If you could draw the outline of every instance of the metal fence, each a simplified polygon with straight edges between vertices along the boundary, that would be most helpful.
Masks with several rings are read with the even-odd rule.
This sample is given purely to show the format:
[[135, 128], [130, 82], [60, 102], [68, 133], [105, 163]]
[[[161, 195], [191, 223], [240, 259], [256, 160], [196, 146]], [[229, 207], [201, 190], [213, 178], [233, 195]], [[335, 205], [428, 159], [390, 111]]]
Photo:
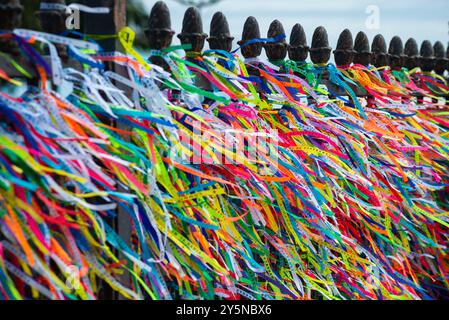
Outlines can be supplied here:
[[[374, 38], [371, 45], [366, 33], [359, 32], [354, 41], [351, 32], [347, 29], [342, 32], [334, 50], [330, 47], [326, 29], [320, 26], [314, 31], [310, 47], [303, 28], [299, 23], [294, 26], [287, 41], [282, 23], [278, 20], [272, 21], [266, 36], [269, 41], [261, 41], [262, 36], [256, 17], [249, 17], [246, 21], [240, 37], [236, 43], [241, 47], [241, 54], [246, 59], [258, 58], [264, 49], [269, 61], [282, 61], [288, 59], [297, 62], [303, 62], [309, 59], [315, 64], [319, 65], [328, 63], [333, 53], [336, 66], [344, 67], [355, 63], [367, 66], [371, 64], [377, 67], [389, 66], [393, 70], [404, 68], [412, 69], [417, 67], [426, 72], [434, 71], [439, 75], [444, 75], [449, 68], [449, 52], [440, 41], [433, 44], [429, 41], [425, 41], [419, 46], [413, 38], [408, 39], [404, 45], [400, 37], [392, 38], [388, 47], [384, 36], [378, 35]], [[207, 42], [210, 49], [232, 52], [235, 38], [230, 33], [230, 29], [225, 15], [219, 11], [211, 18], [209, 35], [205, 33], [200, 12], [194, 6], [185, 11], [182, 30], [177, 35], [183, 45], [188, 45], [191, 49], [186, 49], [188, 56], [201, 53]], [[126, 0], [102, 0], [84, 1], [82, 3], [91, 7], [110, 7], [110, 14], [83, 13], [81, 19], [81, 28], [80, 33], [90, 35], [100, 35], [104, 38], [98, 41], [105, 51], [121, 50], [117, 40], [106, 35], [114, 35], [126, 25]], [[164, 2], [159, 1], [154, 6], [149, 16], [145, 32], [148, 50], [158, 51], [169, 47], [176, 33], [172, 28], [169, 9]], [[36, 19], [39, 19], [42, 30], [47, 33], [60, 34], [67, 31], [66, 21], [69, 15], [63, 0], [46, 0], [39, 3], [51, 4], [36, 11]], [[0, 29], [8, 31], [21, 27], [21, 16], [24, 9], [19, 0], [0, 0]], [[37, 79], [37, 72], [27, 58], [21, 57], [17, 46], [10, 39], [0, 38], [0, 52], [9, 53], [26, 70]], [[113, 224], [124, 239], [131, 239], [130, 223], [127, 214], [119, 212], [117, 220]], [[11, 77], [19, 77], [23, 76], [0, 55], [0, 69], [4, 71]], [[64, 46], [57, 46], [61, 58], [66, 65], [78, 67], [68, 56]], [[345, 95], [341, 90], [324, 77], [321, 81], [336, 94]], [[149, 58], [153, 63], [164, 67], [164, 60], [155, 55]], [[105, 288], [102, 298], [118, 298]], [[352, 88], [357, 96], [369, 97], [365, 91]], [[448, 105], [449, 101], [447, 95], [443, 97]], [[110, 68], [121, 68], [116, 66]]]
[[[353, 63], [365, 65], [371, 64], [377, 67], [388, 66], [394, 69], [419, 67], [424, 71], [434, 71], [441, 76], [449, 67], [449, 50], [446, 51], [444, 45], [439, 41], [432, 45], [431, 41], [424, 41], [420, 48], [413, 38], [408, 39], [404, 47], [402, 39], [396, 36], [391, 39], [388, 48], [384, 37], [379, 34], [373, 39], [371, 47], [368, 38], [363, 32], [358, 32], [354, 42], [351, 32], [347, 29], [342, 32], [333, 51], [329, 43], [326, 29], [322, 27], [316, 28], [309, 47], [305, 31], [299, 23], [293, 27], [288, 43], [282, 35], [286, 33], [280, 20], [274, 20], [269, 27], [267, 37], [276, 40], [268, 42], [257, 42], [247, 45], [240, 50], [244, 58], [255, 58], [260, 56], [264, 49], [269, 60], [279, 61], [288, 58], [294, 61], [306, 61], [309, 57], [314, 64], [326, 64], [333, 54], [337, 66], [344, 66]], [[230, 33], [226, 16], [218, 11], [212, 18], [209, 35], [205, 33], [200, 12], [194, 6], [186, 10], [183, 21], [183, 28], [177, 35], [182, 44], [187, 44], [192, 47], [187, 52], [201, 52], [204, 48], [207, 40], [210, 49], [224, 50], [231, 52], [234, 38]], [[88, 1], [84, 0], [80, 2], [93, 7], [107, 7], [111, 9], [109, 14], [99, 14], [83, 13], [80, 33], [92, 35], [112, 35], [126, 25], [126, 0], [100, 0]], [[169, 47], [176, 32], [172, 29], [169, 9], [164, 2], [159, 1], [154, 6], [149, 16], [145, 32], [149, 50], [160, 50]], [[66, 23], [68, 16], [64, 0], [46, 0], [39, 3], [48, 5], [35, 13], [40, 22], [43, 32], [58, 34], [67, 30]], [[10, 30], [20, 27], [23, 8], [19, 0], [1, 0], [0, 5], [0, 30]], [[262, 37], [256, 17], [249, 17], [246, 21], [240, 38], [237, 44], [242, 44]], [[0, 51], [18, 55], [18, 51], [10, 41], [1, 40]], [[117, 49], [116, 42], [113, 38], [99, 41], [106, 51]], [[9, 70], [6, 64], [2, 64], [13, 76], [14, 70]], [[160, 63], [157, 58], [153, 57], [154, 63]], [[59, 52], [63, 57], [65, 52]]]

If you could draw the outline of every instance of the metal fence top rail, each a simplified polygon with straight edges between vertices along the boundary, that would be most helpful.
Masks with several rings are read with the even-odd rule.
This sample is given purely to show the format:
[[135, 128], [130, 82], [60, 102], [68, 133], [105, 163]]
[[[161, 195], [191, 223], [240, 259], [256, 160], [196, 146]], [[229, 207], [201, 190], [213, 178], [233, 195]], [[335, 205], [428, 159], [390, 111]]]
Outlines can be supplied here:
[[[245, 22], [241, 36], [236, 43], [241, 46], [248, 43], [240, 50], [244, 58], [258, 58], [264, 49], [269, 60], [283, 60], [287, 58], [299, 62], [306, 61], [309, 57], [314, 64], [326, 64], [333, 54], [337, 66], [345, 66], [355, 63], [365, 65], [371, 64], [377, 67], [389, 66], [393, 69], [407, 68], [412, 69], [418, 67], [426, 72], [433, 71], [442, 76], [449, 67], [449, 52], [439, 40], [433, 44], [429, 41], [423, 41], [420, 48], [413, 38], [408, 39], [404, 46], [401, 38], [397, 36], [393, 37], [388, 46], [383, 35], [374, 36], [371, 47], [366, 33], [359, 32], [354, 41], [351, 33], [347, 28], [340, 34], [335, 51], [330, 46], [326, 29], [320, 26], [314, 31], [310, 48], [307, 42], [307, 38], [303, 28], [299, 23], [293, 26], [288, 43], [285, 36], [285, 30], [280, 20], [273, 20], [266, 35], [272, 41], [252, 41], [262, 38], [257, 18], [249, 16]], [[209, 35], [204, 32], [200, 11], [193, 6], [185, 11], [182, 30], [177, 36], [183, 44], [190, 44], [189, 52], [202, 52], [207, 41], [210, 49], [232, 51], [234, 37], [230, 34], [228, 21], [223, 13], [217, 12], [212, 18]], [[148, 48], [154, 50], [161, 50], [170, 46], [176, 32], [172, 29], [169, 7], [162, 1], [157, 1], [151, 10], [145, 30]], [[105, 0], [85, 1], [81, 3], [91, 6], [111, 7], [110, 17], [86, 15], [90, 19], [84, 19], [84, 31], [88, 28], [90, 32], [113, 34], [125, 24], [126, 15], [125, 11], [126, 1], [118, 0]], [[66, 31], [65, 22], [68, 16], [64, 0], [46, 0], [39, 3], [56, 4], [48, 9], [36, 11], [36, 15], [44, 32], [57, 34]], [[9, 30], [20, 27], [23, 8], [19, 0], [0, 0], [0, 29]], [[0, 44], [0, 50], [17, 55], [17, 49], [10, 41], [2, 40]], [[61, 53], [64, 57], [64, 51], [61, 47]], [[111, 47], [111, 41], [107, 44]]]

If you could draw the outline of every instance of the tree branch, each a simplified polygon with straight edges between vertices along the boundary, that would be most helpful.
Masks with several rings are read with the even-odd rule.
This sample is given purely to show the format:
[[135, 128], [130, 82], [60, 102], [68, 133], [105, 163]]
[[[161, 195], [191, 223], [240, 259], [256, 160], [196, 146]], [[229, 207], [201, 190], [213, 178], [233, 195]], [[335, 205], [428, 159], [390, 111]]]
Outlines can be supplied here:
[[217, 4], [218, 3], [223, 0], [173, 0], [181, 4], [188, 6], [194, 6], [200, 9]]

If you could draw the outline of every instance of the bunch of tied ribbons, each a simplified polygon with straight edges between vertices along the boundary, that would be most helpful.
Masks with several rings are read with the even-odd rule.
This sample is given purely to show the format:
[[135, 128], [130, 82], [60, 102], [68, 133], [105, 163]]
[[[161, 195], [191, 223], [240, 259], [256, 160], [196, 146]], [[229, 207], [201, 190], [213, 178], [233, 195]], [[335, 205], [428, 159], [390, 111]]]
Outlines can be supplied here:
[[[0, 96], [0, 299], [98, 299], [99, 287], [107, 287], [128, 299], [430, 299], [449, 297], [449, 263], [447, 255], [449, 227], [449, 207], [437, 194], [448, 186], [449, 112], [435, 98], [437, 93], [449, 93], [444, 78], [414, 70], [393, 71], [357, 65], [341, 68], [286, 61], [274, 64], [260, 60], [244, 61], [238, 55], [214, 50], [184, 58], [179, 49], [151, 53], [164, 58], [166, 69], [151, 64], [132, 48], [132, 31], [126, 27], [118, 36], [128, 54], [104, 53], [95, 43], [22, 30], [0, 35], [18, 43], [22, 53], [33, 62], [40, 76], [39, 86], [26, 85], [0, 71], [4, 83]], [[65, 44], [71, 58], [83, 65], [82, 71], [63, 67], [54, 44]], [[131, 238], [126, 238], [116, 227], [118, 211], [131, 223]], [[337, 96], [320, 81], [325, 75], [348, 96]], [[127, 72], [127, 77], [104, 68], [109, 64], [118, 65]], [[356, 98], [354, 88], [365, 91], [370, 98]], [[51, 64], [41, 55], [49, 51]]]

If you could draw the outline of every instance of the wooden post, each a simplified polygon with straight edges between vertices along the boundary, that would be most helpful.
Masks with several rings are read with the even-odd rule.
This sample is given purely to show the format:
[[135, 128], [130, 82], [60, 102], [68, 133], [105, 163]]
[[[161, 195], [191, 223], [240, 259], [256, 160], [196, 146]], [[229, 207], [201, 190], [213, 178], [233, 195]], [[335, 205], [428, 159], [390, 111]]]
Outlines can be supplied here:
[[[109, 14], [84, 14], [82, 20], [84, 34], [91, 35], [116, 35], [122, 28], [126, 26], [126, 0], [83, 0], [84, 4], [91, 7], [109, 7], [111, 10]], [[123, 240], [129, 245], [131, 244], [131, 219], [125, 211], [118, 208], [116, 218], [113, 222], [113, 226]], [[105, 52], [123, 51], [118, 39], [112, 38], [98, 41]], [[106, 67], [127, 78], [127, 75], [125, 67], [110, 63]], [[123, 299], [120, 295], [109, 290], [104, 290], [105, 298], [110, 300]], [[130, 275], [127, 271], [121, 278], [121, 282], [127, 286], [131, 284], [131, 279]], [[130, 94], [129, 88], [120, 85], [122, 84], [116, 83], [117, 87]], [[126, 129], [121, 127], [114, 122], [113, 125], [122, 129]], [[120, 193], [125, 191], [119, 189]]]
[[[126, 26], [126, 0], [84, 0], [82, 1], [86, 6], [95, 7], [107, 7], [111, 9], [110, 14], [97, 14], [83, 13], [82, 17], [83, 23], [83, 30], [85, 34], [92, 35], [115, 35], [121, 29]], [[105, 51], [113, 51], [119, 49], [116, 39], [106, 39], [98, 41]]]

